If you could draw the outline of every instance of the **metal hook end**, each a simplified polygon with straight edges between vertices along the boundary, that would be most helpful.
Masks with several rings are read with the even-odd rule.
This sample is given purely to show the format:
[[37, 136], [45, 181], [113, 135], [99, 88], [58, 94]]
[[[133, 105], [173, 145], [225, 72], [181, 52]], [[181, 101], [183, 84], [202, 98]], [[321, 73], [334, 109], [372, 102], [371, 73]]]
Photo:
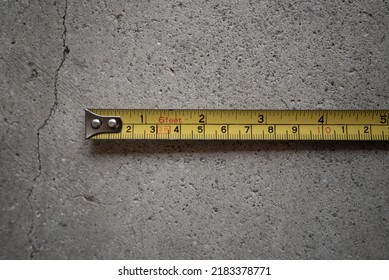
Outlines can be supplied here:
[[85, 109], [85, 138], [88, 139], [95, 135], [103, 133], [120, 133], [122, 126], [122, 121], [120, 117], [116, 116], [104, 116], [98, 115], [94, 113], [89, 109]]

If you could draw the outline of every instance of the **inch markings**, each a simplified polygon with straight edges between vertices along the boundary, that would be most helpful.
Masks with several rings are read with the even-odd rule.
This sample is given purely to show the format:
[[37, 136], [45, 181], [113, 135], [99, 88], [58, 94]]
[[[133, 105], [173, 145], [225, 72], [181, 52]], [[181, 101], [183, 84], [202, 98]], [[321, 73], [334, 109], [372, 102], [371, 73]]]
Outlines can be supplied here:
[[[93, 131], [89, 139], [125, 139], [188, 140], [324, 140], [340, 140], [369, 141], [373, 140], [384, 141], [389, 141], [389, 110], [229, 110], [175, 109], [171, 110], [161, 109], [88, 109], [86, 113], [86, 130]], [[101, 133], [98, 128], [90, 128], [91, 116], [87, 114], [103, 118], [116, 117], [121, 119], [121, 131], [116, 131], [109, 132], [105, 126]]]

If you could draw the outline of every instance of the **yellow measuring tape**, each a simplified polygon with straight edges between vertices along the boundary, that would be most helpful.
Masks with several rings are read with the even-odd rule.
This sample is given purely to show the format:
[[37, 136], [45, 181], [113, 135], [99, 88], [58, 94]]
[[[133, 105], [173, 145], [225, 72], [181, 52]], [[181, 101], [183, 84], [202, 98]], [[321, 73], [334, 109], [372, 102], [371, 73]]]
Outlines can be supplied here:
[[246, 110], [180, 109], [167, 110], [163, 109], [87, 109], [85, 115], [86, 139], [114, 139], [187, 140], [357, 140], [368, 141], [372, 140], [389, 141], [389, 110]]

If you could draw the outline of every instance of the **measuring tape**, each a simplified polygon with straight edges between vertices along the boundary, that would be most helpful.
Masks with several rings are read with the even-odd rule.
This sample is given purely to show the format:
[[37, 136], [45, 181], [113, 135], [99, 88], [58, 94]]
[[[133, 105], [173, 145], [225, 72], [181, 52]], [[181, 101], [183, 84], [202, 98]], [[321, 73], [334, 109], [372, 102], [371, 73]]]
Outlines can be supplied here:
[[252, 110], [174, 109], [170, 110], [160, 109], [86, 109], [85, 114], [85, 130], [87, 139], [127, 139], [172, 140], [357, 140], [368, 141], [372, 140], [389, 141], [389, 110]]

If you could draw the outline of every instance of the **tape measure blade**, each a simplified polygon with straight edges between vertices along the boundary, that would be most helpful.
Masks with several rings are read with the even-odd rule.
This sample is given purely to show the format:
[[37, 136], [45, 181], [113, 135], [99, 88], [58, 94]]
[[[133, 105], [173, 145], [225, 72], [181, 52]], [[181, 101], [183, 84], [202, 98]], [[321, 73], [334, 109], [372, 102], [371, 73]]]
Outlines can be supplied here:
[[[89, 111], [103, 118], [110, 117], [119, 118], [122, 124], [119, 131], [101, 132], [94, 127], [94, 135], [89, 139], [128, 139], [157, 140], [294, 140], [322, 140], [385, 141], [389, 141], [389, 110], [256, 110], [184, 109], [89, 109]], [[86, 129], [91, 130], [91, 118], [86, 119]]]

